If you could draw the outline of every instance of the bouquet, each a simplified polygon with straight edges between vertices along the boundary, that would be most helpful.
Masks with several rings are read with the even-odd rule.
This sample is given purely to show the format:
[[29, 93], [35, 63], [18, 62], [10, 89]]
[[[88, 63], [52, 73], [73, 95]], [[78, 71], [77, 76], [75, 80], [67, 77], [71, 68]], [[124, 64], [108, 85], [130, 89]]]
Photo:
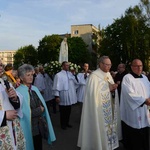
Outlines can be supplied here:
[[81, 69], [80, 65], [75, 64], [70, 62], [69, 70], [72, 71], [73, 70], [77, 73], [81, 71]]
[[[60, 63], [57, 61], [51, 61], [51, 62], [46, 64], [45, 66], [45, 70], [48, 74], [53, 76], [54, 75], [61, 71], [61, 63]], [[71, 71], [75, 71], [77, 74], [80, 70], [81, 72], [81, 67], [79, 65], [69, 62], [69, 66], [70, 64], [69, 69]]]
[[46, 65], [45, 70], [49, 75], [54, 75], [61, 71], [61, 64], [57, 61], [52, 61]]

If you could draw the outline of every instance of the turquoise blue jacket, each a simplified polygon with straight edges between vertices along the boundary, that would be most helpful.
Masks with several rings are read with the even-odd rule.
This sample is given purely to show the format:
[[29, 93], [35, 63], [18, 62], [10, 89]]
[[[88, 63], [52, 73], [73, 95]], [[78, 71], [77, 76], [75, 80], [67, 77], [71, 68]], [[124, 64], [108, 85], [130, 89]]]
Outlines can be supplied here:
[[[28, 87], [22, 84], [16, 89], [23, 97], [23, 102], [22, 106], [23, 118], [20, 118], [20, 123], [23, 130], [24, 135], [26, 140], [26, 149], [29, 150], [34, 150], [32, 135], [31, 122], [31, 117], [30, 100], [28, 91]], [[43, 114], [46, 118], [48, 124], [49, 132], [48, 144], [51, 144], [53, 140], [54, 142], [56, 139], [52, 125], [50, 117], [47, 109], [46, 104], [41, 94], [38, 89], [34, 86], [32, 86], [31, 89], [35, 91], [39, 97], [45, 109], [44, 113]]]

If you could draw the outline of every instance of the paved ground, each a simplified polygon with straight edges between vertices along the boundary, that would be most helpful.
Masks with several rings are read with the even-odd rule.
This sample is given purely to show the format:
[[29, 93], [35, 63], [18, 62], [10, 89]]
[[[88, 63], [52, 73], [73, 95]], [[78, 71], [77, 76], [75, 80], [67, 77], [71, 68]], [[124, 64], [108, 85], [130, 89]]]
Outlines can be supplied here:
[[[68, 128], [67, 130], [63, 130], [60, 128], [59, 117], [59, 113], [57, 110], [57, 113], [55, 114], [52, 113], [52, 107], [51, 110], [51, 119], [54, 129], [56, 137], [56, 140], [51, 146], [46, 143], [46, 141], [43, 141], [43, 150], [80, 150], [79, 146], [78, 148], [77, 145], [78, 133], [79, 129], [80, 119], [80, 112], [81, 106], [78, 104], [76, 104], [72, 106], [72, 111], [71, 115], [70, 124], [73, 125], [73, 128]], [[120, 147], [116, 150], [124, 150], [120, 142]], [[58, 110], [58, 106], [57, 109]]]

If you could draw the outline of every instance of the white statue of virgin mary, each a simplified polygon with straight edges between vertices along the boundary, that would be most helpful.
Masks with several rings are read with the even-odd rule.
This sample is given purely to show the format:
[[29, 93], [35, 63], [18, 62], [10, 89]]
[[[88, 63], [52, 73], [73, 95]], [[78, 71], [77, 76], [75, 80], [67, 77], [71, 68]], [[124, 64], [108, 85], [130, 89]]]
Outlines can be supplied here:
[[66, 61], [68, 62], [68, 49], [67, 38], [64, 38], [62, 42], [61, 43], [59, 57], [59, 63], [63, 63], [61, 62]]

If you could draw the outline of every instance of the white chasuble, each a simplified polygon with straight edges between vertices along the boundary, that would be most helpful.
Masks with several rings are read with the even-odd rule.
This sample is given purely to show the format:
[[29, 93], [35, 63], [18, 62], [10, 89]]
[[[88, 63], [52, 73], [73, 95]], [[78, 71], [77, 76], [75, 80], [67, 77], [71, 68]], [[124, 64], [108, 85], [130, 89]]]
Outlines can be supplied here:
[[90, 76], [88, 81], [87, 84], [85, 92], [85, 97], [83, 105], [81, 120], [79, 134], [78, 142], [78, 146], [81, 147], [81, 150], [112, 150], [118, 147], [119, 146], [118, 139], [119, 139], [118, 134], [121, 134], [121, 130], [120, 125], [121, 123], [119, 115], [119, 106], [118, 95], [116, 91], [115, 93], [115, 97], [113, 100], [112, 98], [109, 86], [110, 82], [112, 84], [114, 83], [110, 73], [106, 73], [99, 69], [95, 70]]
[[[0, 149], [3, 150], [25, 150], [25, 141], [24, 136], [22, 130], [20, 126], [19, 118], [18, 118], [11, 121], [6, 120], [6, 125], [4, 126], [0, 126]], [[0, 116], [0, 125], [2, 125], [3, 120], [5, 112], [5, 111], [10, 110], [14, 110], [14, 109], [10, 102], [9, 103], [8, 95], [7, 95], [5, 90], [1, 83], [0, 85]], [[18, 117], [22, 117], [22, 113], [20, 109], [17, 109], [18, 113]], [[22, 101], [22, 97], [18, 92], [17, 95], [19, 97], [20, 101], [20, 105], [22, 104], [21, 99]]]

